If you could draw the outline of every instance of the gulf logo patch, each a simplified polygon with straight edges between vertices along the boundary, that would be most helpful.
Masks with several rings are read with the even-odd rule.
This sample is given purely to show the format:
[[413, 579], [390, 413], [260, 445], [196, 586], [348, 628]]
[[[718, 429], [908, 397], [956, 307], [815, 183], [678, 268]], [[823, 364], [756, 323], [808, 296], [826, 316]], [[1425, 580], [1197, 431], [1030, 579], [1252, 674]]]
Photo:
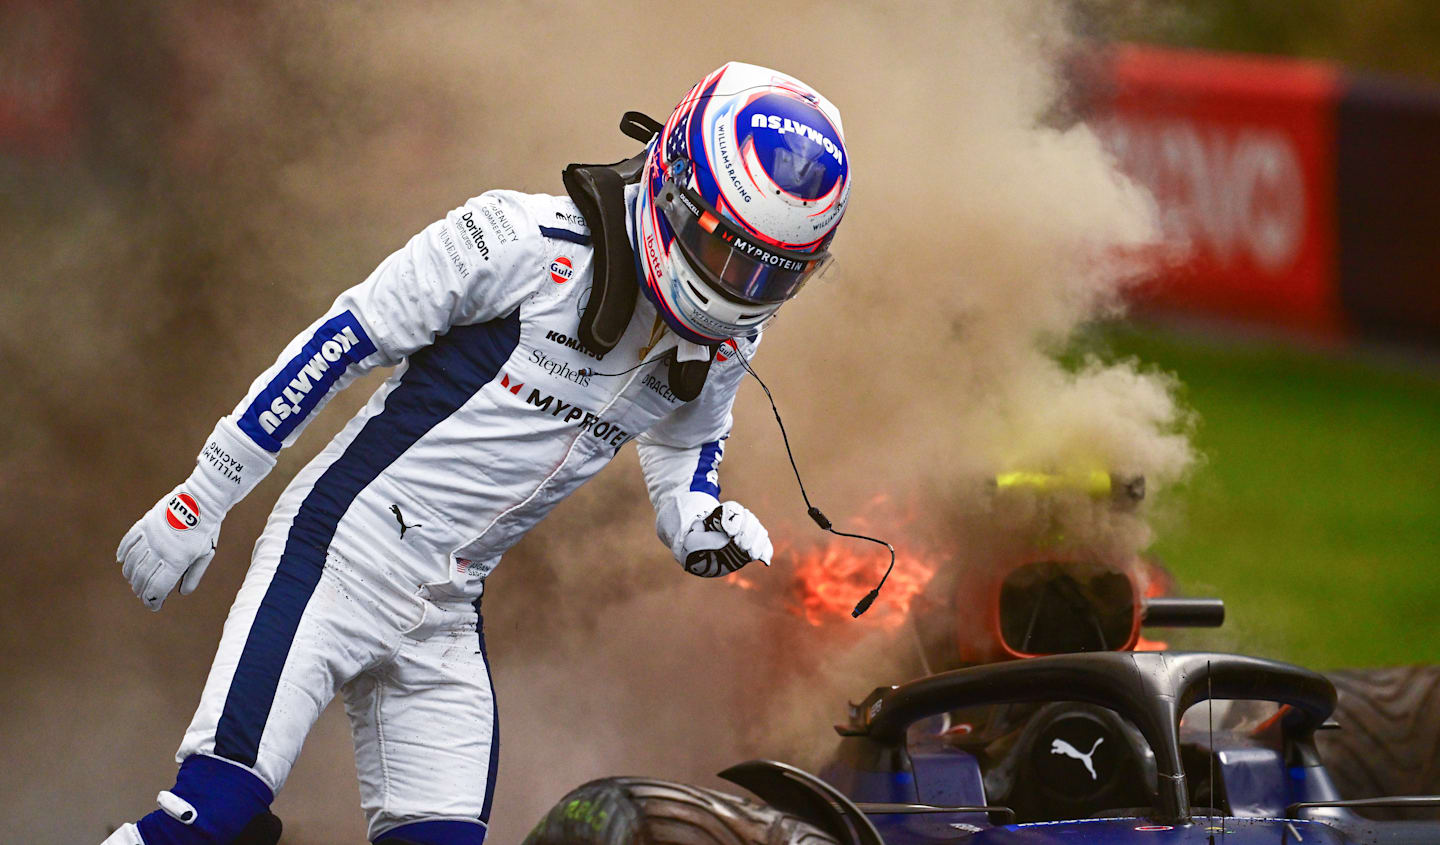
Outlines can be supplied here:
[[198, 525], [200, 518], [200, 510], [195, 500], [189, 494], [181, 492], [173, 496], [167, 504], [166, 519], [171, 528], [178, 531], [183, 531], [193, 528]]
[[550, 276], [556, 284], [563, 284], [571, 279], [573, 275], [573, 268], [571, 260], [568, 257], [562, 256], [555, 259], [550, 263], [549, 268]]

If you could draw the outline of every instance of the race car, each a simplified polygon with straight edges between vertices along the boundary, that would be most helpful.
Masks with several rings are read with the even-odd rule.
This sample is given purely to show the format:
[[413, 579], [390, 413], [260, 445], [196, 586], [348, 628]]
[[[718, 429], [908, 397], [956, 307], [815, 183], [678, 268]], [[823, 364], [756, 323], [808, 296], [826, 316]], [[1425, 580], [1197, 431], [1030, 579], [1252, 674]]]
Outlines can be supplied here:
[[[1174, 586], [1161, 570], [1096, 561], [1034, 559], [1011, 568], [996, 586], [986, 619], [998, 644], [989, 662], [956, 661], [959, 666], [871, 692], [849, 707], [833, 759], [817, 776], [776, 761], [754, 760], [719, 773], [759, 797], [759, 803], [717, 791], [647, 778], [607, 778], [585, 784], [564, 797], [536, 826], [525, 843], [850, 843], [864, 845], [1059, 843], [1440, 843], [1440, 794], [1396, 794], [1439, 791], [1436, 737], [1440, 737], [1440, 666], [1352, 671], [1329, 677], [1291, 664], [1233, 653], [1170, 651], [1141, 636], [1141, 627], [1214, 627], [1225, 618], [1220, 600], [1147, 595]], [[1113, 487], [1132, 499], [1144, 490], [1132, 480]]]

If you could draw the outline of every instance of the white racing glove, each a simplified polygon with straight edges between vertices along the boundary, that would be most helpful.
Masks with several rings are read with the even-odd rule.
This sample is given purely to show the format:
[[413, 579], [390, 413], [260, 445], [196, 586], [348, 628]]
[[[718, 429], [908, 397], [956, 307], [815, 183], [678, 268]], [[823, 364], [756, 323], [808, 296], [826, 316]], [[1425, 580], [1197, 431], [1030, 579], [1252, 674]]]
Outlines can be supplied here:
[[220, 420], [196, 461], [197, 466], [188, 479], [162, 498], [128, 530], [115, 553], [136, 596], [152, 611], [159, 611], [178, 581], [182, 596], [194, 591], [213, 557], [222, 521], [229, 509], [255, 487], [276, 463], [276, 458], [250, 441], [227, 419]]
[[756, 516], [737, 502], [730, 501], [720, 504], [715, 498], [703, 493], [688, 493], [682, 508], [693, 516], [679, 534], [672, 550], [687, 572], [702, 577], [715, 577], [731, 574], [753, 560], [759, 560], [769, 567], [773, 554], [773, 547], [766, 530]]

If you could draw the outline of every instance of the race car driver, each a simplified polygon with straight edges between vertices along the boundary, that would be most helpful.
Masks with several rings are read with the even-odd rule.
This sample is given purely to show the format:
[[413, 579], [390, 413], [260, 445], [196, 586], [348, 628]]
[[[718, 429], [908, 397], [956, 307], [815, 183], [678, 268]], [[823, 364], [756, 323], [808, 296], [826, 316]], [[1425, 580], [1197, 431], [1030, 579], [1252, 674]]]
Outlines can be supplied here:
[[[160, 499], [126, 534], [117, 551], [124, 575], [144, 605], [157, 612], [173, 589], [192, 593], [213, 556], [223, 516], [266, 475], [328, 399], [364, 372], [383, 365], [396, 370], [349, 424], [288, 484], [254, 549], [251, 566], [231, 610], [196, 713], [179, 747], [177, 783], [158, 797], [159, 809], [116, 831], [105, 843], [274, 843], [281, 825], [269, 809], [317, 716], [338, 690], [352, 724], [363, 806], [373, 843], [482, 843], [491, 817], [500, 732], [479, 611], [486, 580], [504, 553], [555, 505], [635, 440], [662, 542], [691, 573], [713, 577], [772, 555], [767, 533], [753, 514], [735, 502], [720, 502], [717, 472], [730, 426], [733, 397], [768, 318], [824, 267], [849, 195], [849, 164], [838, 110], [806, 84], [770, 69], [730, 62], [696, 84], [655, 134], [629, 182], [595, 188], [598, 202], [496, 190], [473, 198], [415, 236], [292, 341], [206, 441], [191, 476]], [[594, 322], [609, 313], [610, 331]]]

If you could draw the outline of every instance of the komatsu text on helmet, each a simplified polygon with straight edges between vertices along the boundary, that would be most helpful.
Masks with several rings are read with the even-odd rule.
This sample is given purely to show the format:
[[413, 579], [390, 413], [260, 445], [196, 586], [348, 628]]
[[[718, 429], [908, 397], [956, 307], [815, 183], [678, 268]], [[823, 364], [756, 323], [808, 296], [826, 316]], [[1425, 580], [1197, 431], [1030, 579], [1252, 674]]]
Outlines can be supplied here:
[[849, 166], [840, 114], [833, 104], [798, 79], [761, 67], [732, 61], [710, 74], [687, 93], [650, 145], [636, 202], [636, 236], [643, 291], [675, 332], [694, 343], [711, 344], [752, 333], [830, 261], [829, 248], [850, 196]]

